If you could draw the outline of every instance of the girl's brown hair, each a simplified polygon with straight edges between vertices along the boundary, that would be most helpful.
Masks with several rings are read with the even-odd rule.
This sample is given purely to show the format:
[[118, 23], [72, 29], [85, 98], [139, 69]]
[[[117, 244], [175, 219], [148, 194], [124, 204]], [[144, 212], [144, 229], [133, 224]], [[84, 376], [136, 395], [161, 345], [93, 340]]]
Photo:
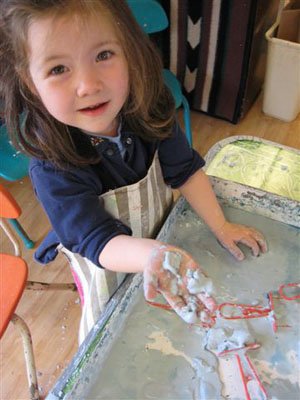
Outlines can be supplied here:
[[[98, 158], [78, 154], [69, 128], [52, 117], [48, 112], [40, 100], [29, 88], [30, 77], [28, 63], [27, 33], [30, 22], [34, 19], [46, 16], [57, 17], [75, 15], [81, 19], [101, 13], [107, 15], [113, 24], [127, 61], [129, 72], [129, 96], [121, 111], [123, 121], [138, 135], [149, 140], [155, 138], [162, 139], [169, 136], [174, 122], [175, 107], [172, 96], [163, 83], [161, 59], [154, 45], [137, 23], [125, 0], [1, 0], [0, 23], [0, 95], [4, 98], [5, 110], [5, 120], [13, 143], [17, 148], [31, 156], [51, 161], [60, 168], [64, 168], [68, 165], [80, 166], [96, 162]], [[20, 118], [22, 111], [26, 116], [23, 124]]]

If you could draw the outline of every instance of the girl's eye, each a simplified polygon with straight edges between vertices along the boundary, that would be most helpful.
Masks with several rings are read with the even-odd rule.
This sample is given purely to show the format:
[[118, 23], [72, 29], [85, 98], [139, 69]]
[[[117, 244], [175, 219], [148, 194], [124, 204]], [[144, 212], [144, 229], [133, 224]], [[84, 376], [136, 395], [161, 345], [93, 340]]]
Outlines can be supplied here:
[[107, 50], [101, 52], [97, 55], [96, 60], [97, 61], [103, 61], [107, 60], [111, 58], [113, 54], [111, 51]]
[[60, 65], [56, 66], [50, 70], [50, 75], [58, 75], [62, 74], [66, 71], [66, 67], [63, 66], [63, 65]]

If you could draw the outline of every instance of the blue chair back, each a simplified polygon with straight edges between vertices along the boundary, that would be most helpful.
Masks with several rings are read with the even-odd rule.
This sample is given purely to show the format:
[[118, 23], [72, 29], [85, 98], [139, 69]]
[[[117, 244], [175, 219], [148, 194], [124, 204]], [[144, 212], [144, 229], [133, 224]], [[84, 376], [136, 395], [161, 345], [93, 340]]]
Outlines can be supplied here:
[[[131, 10], [137, 21], [145, 33], [149, 34], [162, 31], [169, 26], [168, 18], [163, 8], [159, 2], [155, 0], [126, 0]], [[190, 145], [192, 146], [192, 135], [190, 117], [190, 110], [188, 102], [181, 90], [181, 86], [176, 77], [170, 70], [163, 69], [163, 75], [165, 83], [171, 92], [174, 99], [176, 108], [179, 108], [182, 104], [184, 111], [185, 132]]]
[[157, 1], [153, 0], [126, 0], [129, 6], [137, 21], [144, 31], [148, 34], [159, 32], [167, 28], [169, 23], [167, 16], [163, 8]]
[[29, 158], [17, 151], [12, 145], [9, 139], [5, 125], [1, 125], [0, 128], [0, 176], [5, 179], [9, 181], [15, 181], [23, 178], [28, 175]]

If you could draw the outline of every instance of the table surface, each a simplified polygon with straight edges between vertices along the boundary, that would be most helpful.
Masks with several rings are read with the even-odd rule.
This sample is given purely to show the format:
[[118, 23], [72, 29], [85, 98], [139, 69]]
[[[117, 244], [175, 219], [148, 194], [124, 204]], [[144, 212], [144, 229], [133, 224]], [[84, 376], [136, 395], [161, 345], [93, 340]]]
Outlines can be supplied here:
[[[298, 399], [300, 395], [299, 380], [299, 310], [299, 300], [289, 301], [275, 300], [275, 312], [279, 325], [289, 325], [289, 327], [280, 327], [274, 334], [270, 318], [227, 320], [219, 318], [215, 327], [209, 330], [187, 325], [175, 313], [150, 306], [144, 301], [141, 275], [135, 275], [123, 290], [117, 301], [110, 304], [107, 312], [98, 323], [82, 345], [72, 363], [46, 399], [201, 399], [221, 398], [240, 399], [245, 398], [239, 373], [232, 358], [222, 359], [216, 356], [209, 345], [212, 337], [232, 339], [235, 333], [246, 335], [248, 341], [259, 343], [261, 347], [248, 353], [267, 392], [269, 398], [284, 399]], [[180, 199], [166, 222], [160, 235], [160, 239], [179, 246], [191, 253], [214, 283], [217, 303], [230, 302], [267, 306], [266, 292], [277, 291], [281, 283], [300, 282], [300, 251], [299, 228], [262, 216], [255, 210], [251, 212], [235, 206], [223, 205], [224, 212], [231, 221], [254, 226], [262, 232], [268, 240], [269, 252], [256, 258], [244, 247], [246, 258], [243, 262], [236, 262], [229, 253], [218, 244], [203, 222], [197, 217], [184, 200]]]

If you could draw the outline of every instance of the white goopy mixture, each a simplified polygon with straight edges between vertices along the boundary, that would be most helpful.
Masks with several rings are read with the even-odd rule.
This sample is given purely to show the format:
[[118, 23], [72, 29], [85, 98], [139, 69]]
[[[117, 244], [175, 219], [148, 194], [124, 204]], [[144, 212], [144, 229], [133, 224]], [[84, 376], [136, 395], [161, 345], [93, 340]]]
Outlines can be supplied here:
[[[198, 270], [187, 269], [185, 279], [187, 283], [186, 285], [190, 296], [185, 298], [186, 306], [180, 309], [175, 310], [180, 317], [186, 322], [190, 324], [196, 323], [198, 321], [207, 322], [208, 318], [207, 312], [203, 310], [199, 312], [196, 311], [199, 309], [199, 300], [197, 294], [211, 295], [213, 292], [212, 280], [206, 277]], [[182, 284], [182, 277], [179, 273], [180, 266], [182, 257], [181, 254], [174, 251], [169, 251], [165, 253], [165, 257], [162, 265], [164, 269], [170, 271], [174, 276], [174, 277], [171, 283], [171, 292], [175, 295], [181, 295], [178, 286]]]

